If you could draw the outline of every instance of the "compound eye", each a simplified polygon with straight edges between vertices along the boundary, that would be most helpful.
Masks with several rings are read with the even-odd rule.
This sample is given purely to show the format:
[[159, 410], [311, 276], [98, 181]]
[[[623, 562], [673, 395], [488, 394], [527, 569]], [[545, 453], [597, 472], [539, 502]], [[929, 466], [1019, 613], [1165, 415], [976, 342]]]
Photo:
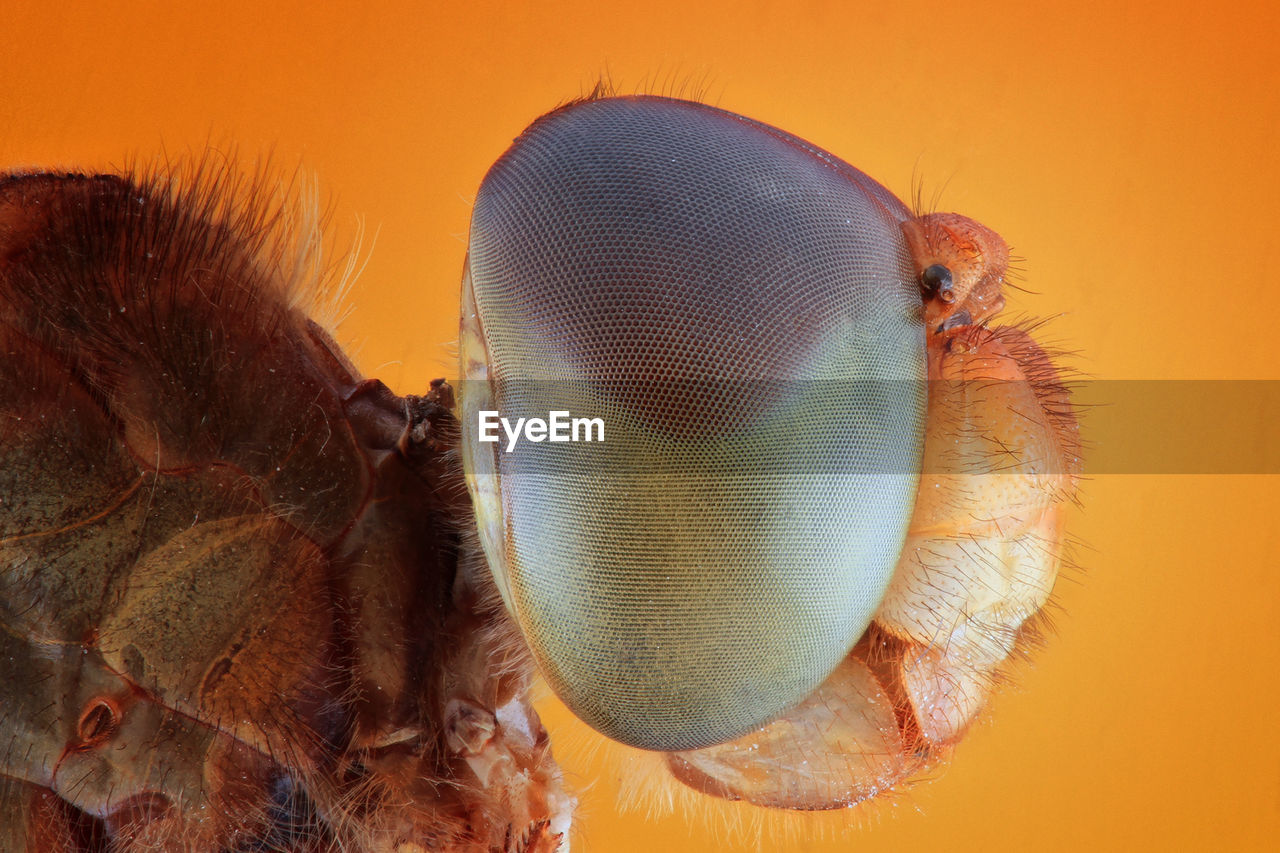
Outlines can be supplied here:
[[925, 269], [921, 274], [921, 288], [926, 298], [937, 298], [944, 302], [950, 303], [955, 299], [952, 274], [949, 268], [941, 264], [933, 264]]
[[607, 736], [641, 748], [684, 751], [723, 742], [751, 731], [801, 701], [832, 672], [866, 628], [892, 574], [914, 503], [924, 418], [924, 337], [916, 275], [899, 223], [911, 213], [879, 185], [827, 153], [774, 128], [698, 103], [647, 97], [597, 100], [560, 109], [535, 122], [491, 169], [477, 194], [471, 227], [462, 326], [464, 453], [482, 539], [494, 576], [546, 679], [574, 713]]

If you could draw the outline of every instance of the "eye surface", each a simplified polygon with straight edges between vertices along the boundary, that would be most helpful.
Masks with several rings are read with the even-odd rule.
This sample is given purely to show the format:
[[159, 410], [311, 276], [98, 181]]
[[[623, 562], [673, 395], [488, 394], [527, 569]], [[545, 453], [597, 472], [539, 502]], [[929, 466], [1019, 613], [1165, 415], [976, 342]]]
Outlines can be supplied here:
[[[476, 196], [463, 301], [461, 406], [465, 457], [485, 551], [503, 594], [549, 683], [577, 715], [610, 738], [652, 750], [694, 749], [726, 741], [757, 728], [809, 695], [833, 671], [868, 626], [895, 568], [914, 504], [924, 427], [925, 351], [919, 280], [900, 226], [911, 212], [878, 184], [830, 154], [773, 127], [704, 105], [654, 96], [573, 103], [536, 121], [492, 168]], [[480, 441], [481, 413], [495, 412], [512, 424], [557, 411], [602, 421], [602, 443]]]

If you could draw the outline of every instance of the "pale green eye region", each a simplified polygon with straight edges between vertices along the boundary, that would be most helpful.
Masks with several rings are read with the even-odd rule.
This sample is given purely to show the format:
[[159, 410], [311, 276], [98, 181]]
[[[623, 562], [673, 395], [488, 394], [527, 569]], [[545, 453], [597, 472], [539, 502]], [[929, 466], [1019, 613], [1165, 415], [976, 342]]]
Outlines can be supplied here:
[[[755, 729], [813, 692], [867, 628], [894, 570], [914, 502], [923, 434], [925, 353], [919, 292], [898, 223], [910, 214], [887, 190], [832, 156], [774, 128], [713, 108], [664, 98], [617, 98], [578, 104], [548, 115], [529, 128], [489, 172], [476, 198], [464, 287], [462, 404], [464, 455], [485, 551], [504, 596], [552, 689], [585, 721], [613, 739], [648, 749], [685, 750], [723, 742]], [[561, 411], [603, 423], [603, 441], [482, 439], [480, 413], [491, 409], [512, 423]]]

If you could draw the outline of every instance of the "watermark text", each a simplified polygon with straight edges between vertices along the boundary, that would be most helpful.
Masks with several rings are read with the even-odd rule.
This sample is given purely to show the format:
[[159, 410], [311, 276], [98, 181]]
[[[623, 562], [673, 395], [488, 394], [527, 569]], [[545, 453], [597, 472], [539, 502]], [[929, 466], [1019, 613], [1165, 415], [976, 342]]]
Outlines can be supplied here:
[[566, 410], [549, 411], [546, 419], [534, 417], [530, 418], [520, 417], [513, 422], [495, 410], [480, 410], [478, 414], [478, 441], [493, 443], [500, 442], [505, 434], [506, 441], [505, 452], [511, 453], [522, 438], [532, 442], [604, 442], [604, 423], [602, 418], [575, 418]]

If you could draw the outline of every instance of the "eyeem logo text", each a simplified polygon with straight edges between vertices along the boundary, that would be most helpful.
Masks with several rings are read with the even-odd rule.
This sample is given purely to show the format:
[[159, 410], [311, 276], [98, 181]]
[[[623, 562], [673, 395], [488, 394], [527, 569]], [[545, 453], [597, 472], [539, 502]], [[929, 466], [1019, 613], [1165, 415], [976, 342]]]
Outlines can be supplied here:
[[572, 418], [567, 410], [556, 410], [548, 412], [548, 419], [519, 417], [513, 423], [495, 410], [481, 410], [478, 414], [478, 437], [481, 442], [498, 442], [502, 440], [499, 430], [506, 436], [505, 452], [511, 453], [522, 438], [532, 442], [581, 442], [604, 441], [604, 421], [600, 418]]

